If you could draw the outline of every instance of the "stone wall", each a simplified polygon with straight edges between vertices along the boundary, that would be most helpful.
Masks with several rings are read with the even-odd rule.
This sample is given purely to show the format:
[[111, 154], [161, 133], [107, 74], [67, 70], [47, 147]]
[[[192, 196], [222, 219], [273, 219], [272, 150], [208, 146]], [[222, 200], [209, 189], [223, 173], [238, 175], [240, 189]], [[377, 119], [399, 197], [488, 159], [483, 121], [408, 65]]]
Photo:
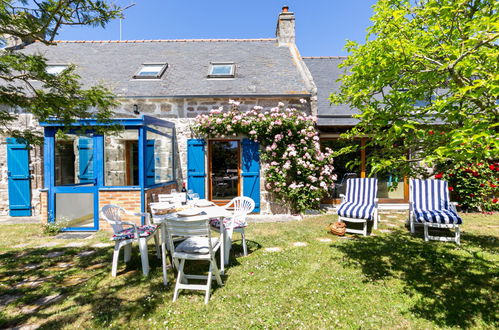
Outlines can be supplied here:
[[[222, 106], [226, 110], [230, 110], [229, 98], [178, 98], [126, 98], [120, 99], [120, 105], [115, 111], [115, 118], [128, 118], [146, 115], [166, 120], [175, 123], [176, 140], [174, 147], [174, 161], [176, 169], [177, 184], [179, 188], [182, 183], [187, 181], [187, 140], [194, 137], [192, 126], [196, 115], [207, 114], [212, 109], [217, 109]], [[40, 203], [40, 193], [39, 189], [43, 187], [43, 147], [35, 146], [30, 151], [30, 163], [32, 175], [32, 197], [33, 215], [39, 214], [43, 207]], [[298, 98], [263, 97], [257, 98], [232, 98], [240, 103], [240, 111], [249, 111], [255, 106], [262, 106], [265, 112], [275, 106], [282, 101], [286, 106], [295, 107], [311, 114], [310, 104], [303, 106]], [[1, 138], [0, 146], [0, 215], [8, 214], [8, 192], [6, 151], [5, 138]], [[261, 206], [262, 214], [281, 212], [287, 212], [286, 207], [272, 201], [265, 190], [264, 173], [261, 173]], [[125, 169], [124, 162], [112, 162], [111, 159], [106, 159], [106, 178], [112, 178], [113, 184], [122, 185]], [[124, 160], [125, 147], [123, 141], [128, 138], [106, 139], [106, 148], [113, 150], [112, 158]], [[33, 128], [41, 130], [37, 123], [30, 114], [19, 114], [19, 120], [14, 124], [21, 128]], [[130, 191], [125, 194], [123, 201], [125, 206], [132, 195], [135, 202], [137, 192]], [[134, 104], [138, 106], [139, 115], [134, 114]], [[108, 195], [112, 192], [105, 192], [104, 196]]]

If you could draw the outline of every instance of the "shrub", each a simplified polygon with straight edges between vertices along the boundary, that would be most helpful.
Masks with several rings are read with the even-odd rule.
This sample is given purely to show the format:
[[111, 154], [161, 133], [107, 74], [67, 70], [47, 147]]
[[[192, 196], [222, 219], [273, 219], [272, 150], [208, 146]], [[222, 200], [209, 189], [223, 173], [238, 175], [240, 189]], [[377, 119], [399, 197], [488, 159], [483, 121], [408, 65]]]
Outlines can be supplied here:
[[459, 164], [452, 166], [446, 168], [448, 169], [435, 175], [435, 179], [443, 179], [449, 182], [449, 189], [451, 192], [452, 199], [458, 202], [458, 206], [463, 210], [468, 211], [479, 211], [483, 212], [490, 211], [499, 211], [498, 189], [499, 185], [499, 163], [495, 162], [482, 162], [474, 164]]
[[200, 136], [212, 138], [221, 138], [244, 135], [261, 144], [261, 159], [264, 163], [263, 168], [265, 172], [265, 189], [276, 196], [277, 200], [286, 202], [294, 211], [302, 212], [308, 209], [318, 208], [321, 200], [328, 190], [333, 188], [333, 181], [337, 178], [332, 174], [333, 168], [332, 150], [328, 149], [324, 153], [320, 151], [319, 136], [314, 126], [316, 118], [293, 108], [285, 108], [283, 102], [269, 111], [263, 111], [263, 108], [258, 106], [247, 112], [242, 112], [238, 110], [239, 103], [231, 100], [232, 108], [228, 111], [223, 111], [223, 107], [211, 111], [209, 115], [199, 115], [196, 119], [194, 130]]

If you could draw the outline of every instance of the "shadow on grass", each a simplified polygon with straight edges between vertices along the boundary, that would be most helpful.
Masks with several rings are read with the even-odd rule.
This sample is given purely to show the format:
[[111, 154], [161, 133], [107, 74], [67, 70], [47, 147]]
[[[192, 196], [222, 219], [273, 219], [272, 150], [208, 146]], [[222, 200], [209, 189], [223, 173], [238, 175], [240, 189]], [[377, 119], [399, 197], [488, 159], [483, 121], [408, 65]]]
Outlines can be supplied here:
[[[97, 248], [92, 247], [72, 248], [51, 247], [10, 251], [0, 255], [0, 328], [12, 327], [26, 324], [31, 317], [37, 318], [36, 324], [44, 328], [58, 328], [83, 321], [86, 327], [90, 325], [97, 327], [107, 326], [111, 323], [119, 322], [125, 325], [128, 320], [144, 318], [156, 313], [157, 307], [172, 299], [176, 273], [172, 268], [168, 269], [169, 287], [163, 286], [161, 260], [156, 258], [154, 247], [149, 245], [150, 274], [147, 278], [142, 275], [140, 257], [134, 245], [131, 261], [124, 266], [122, 254], [118, 268], [118, 276], [114, 279], [110, 273], [113, 247]], [[209, 264], [201, 262], [189, 262], [186, 269], [194, 274], [202, 274], [207, 272]], [[229, 267], [240, 265], [234, 255], [242, 254], [242, 247], [236, 243], [231, 254]], [[204, 293], [195, 291], [183, 291], [183, 294], [198, 295], [202, 304]], [[249, 250], [254, 251], [261, 247], [257, 243], [249, 242]], [[48, 297], [55, 297], [55, 301], [40, 303]], [[217, 283], [212, 282], [212, 294], [218, 289]], [[87, 319], [81, 319], [81, 314], [88, 314]], [[59, 317], [49, 319], [56, 312]], [[227, 276], [221, 276], [225, 284]]]
[[396, 231], [389, 235], [373, 236], [333, 246], [345, 254], [344, 261], [347, 266], [356, 267], [360, 266], [365, 276], [370, 280], [378, 280], [397, 278], [403, 281], [405, 292], [414, 297], [415, 303], [411, 308], [411, 312], [440, 326], [450, 326], [469, 327], [481, 322], [491, 326], [498, 323], [497, 308], [499, 301], [497, 293], [499, 289], [498, 279], [499, 273], [497, 263], [485, 257], [481, 246], [488, 241], [487, 249], [498, 251], [497, 239], [491, 236], [468, 234], [462, 236], [462, 247], [457, 246], [453, 243], [427, 242], [417, 237], [412, 237], [405, 231]]

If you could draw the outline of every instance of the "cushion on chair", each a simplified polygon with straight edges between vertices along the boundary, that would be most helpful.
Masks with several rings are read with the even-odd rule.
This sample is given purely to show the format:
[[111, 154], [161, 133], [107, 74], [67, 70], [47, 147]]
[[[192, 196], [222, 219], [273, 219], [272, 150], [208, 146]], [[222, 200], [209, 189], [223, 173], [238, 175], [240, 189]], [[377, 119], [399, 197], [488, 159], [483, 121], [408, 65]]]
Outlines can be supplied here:
[[[234, 229], [247, 227], [247, 222], [241, 219], [235, 219], [234, 222]], [[210, 225], [216, 228], [220, 228], [220, 219], [211, 219], [210, 221]], [[230, 223], [231, 219], [225, 218], [224, 219], [224, 225], [225, 227]]]
[[343, 217], [350, 218], [360, 219], [373, 220], [374, 216], [374, 212], [375, 204], [360, 204], [352, 202], [346, 202], [341, 204], [337, 212], [338, 215]]
[[[208, 237], [189, 237], [176, 246], [175, 251], [178, 252], [194, 253], [201, 254], [209, 254]], [[218, 242], [219, 238], [211, 238], [211, 243], [213, 249]]]
[[454, 211], [448, 210], [443, 209], [443, 210], [414, 210], [415, 216], [415, 220], [418, 222], [424, 222], [444, 224], [461, 224], [462, 220]]
[[[135, 228], [131, 227], [123, 230], [113, 235], [112, 240], [118, 240], [133, 239], [135, 235], [134, 229]], [[140, 237], [147, 237], [151, 235], [156, 231], [157, 227], [157, 225], [146, 225], [137, 227], [138, 228], [138, 232]]]

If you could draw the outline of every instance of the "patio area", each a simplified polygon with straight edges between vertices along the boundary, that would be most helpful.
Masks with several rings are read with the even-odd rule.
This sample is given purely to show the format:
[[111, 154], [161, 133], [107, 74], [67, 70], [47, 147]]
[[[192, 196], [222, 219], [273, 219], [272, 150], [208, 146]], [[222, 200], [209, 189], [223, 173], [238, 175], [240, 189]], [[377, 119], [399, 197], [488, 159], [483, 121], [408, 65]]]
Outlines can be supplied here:
[[[210, 303], [205, 306], [203, 292], [183, 291], [176, 302], [172, 303], [173, 287], [165, 288], [162, 282], [161, 262], [153, 256], [153, 244], [149, 245], [151, 270], [148, 277], [142, 277], [140, 260], [135, 247], [130, 264], [120, 263], [117, 278], [110, 277], [112, 245], [109, 232], [86, 233], [86, 238], [77, 236], [84, 234], [66, 233], [70, 239], [42, 236], [39, 224], [5, 224], [0, 234], [0, 327], [83, 328], [123, 327], [140, 328], [185, 328], [192, 327], [225, 328], [272, 327], [279, 328], [328, 327], [351, 328], [455, 328], [460, 327], [493, 328], [498, 326], [497, 314], [493, 307], [498, 305], [497, 291], [499, 283], [497, 278], [499, 235], [499, 215], [463, 214], [462, 246], [439, 242], [424, 242], [421, 229], [415, 237], [404, 227], [405, 213], [381, 214], [380, 228], [372, 236], [339, 238], [326, 233], [325, 227], [337, 217], [330, 215], [306, 217], [303, 221], [271, 223], [250, 223], [247, 229], [249, 256], [243, 257], [238, 235], [234, 237], [235, 241], [222, 288], [214, 283]], [[169, 281], [173, 283], [174, 271], [168, 271]]]

